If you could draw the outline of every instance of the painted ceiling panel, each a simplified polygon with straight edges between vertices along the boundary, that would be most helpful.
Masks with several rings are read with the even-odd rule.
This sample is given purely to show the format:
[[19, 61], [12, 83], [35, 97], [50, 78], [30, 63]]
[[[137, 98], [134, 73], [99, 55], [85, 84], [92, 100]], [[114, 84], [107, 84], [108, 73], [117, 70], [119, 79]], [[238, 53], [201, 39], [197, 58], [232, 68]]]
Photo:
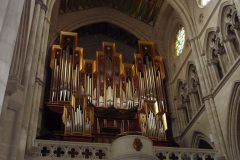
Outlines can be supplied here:
[[128, 15], [144, 22], [150, 25], [154, 25], [164, 0], [61, 0], [60, 9], [60, 14], [68, 13], [76, 11], [80, 11], [86, 9], [87, 9], [104, 6], [108, 6], [118, 10]]

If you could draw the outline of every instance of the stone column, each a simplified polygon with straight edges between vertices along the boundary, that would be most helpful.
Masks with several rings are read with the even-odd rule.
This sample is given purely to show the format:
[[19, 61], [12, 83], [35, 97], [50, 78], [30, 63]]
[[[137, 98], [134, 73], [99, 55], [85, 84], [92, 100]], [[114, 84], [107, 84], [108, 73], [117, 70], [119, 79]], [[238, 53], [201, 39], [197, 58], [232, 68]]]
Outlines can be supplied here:
[[176, 108], [172, 109], [176, 111], [175, 112], [176, 117], [175, 118], [176, 124], [177, 126], [175, 127], [179, 129], [177, 131], [179, 132], [180, 129], [181, 131], [181, 127], [180, 116], [178, 106], [177, 100], [178, 99], [174, 98], [174, 107]]
[[225, 75], [227, 71], [226, 65], [225, 64], [222, 59], [222, 54], [221, 56], [222, 53], [218, 50], [217, 49], [216, 53], [218, 57], [221, 68], [222, 66], [223, 75]]
[[234, 63], [238, 56], [236, 54], [234, 50], [235, 50], [235, 49], [232, 43], [233, 39], [230, 37], [226, 38], [224, 41], [223, 39], [223, 44], [228, 58], [230, 63], [230, 65]]
[[[29, 120], [33, 123], [28, 127], [30, 127], [29, 132], [28, 140], [29, 146], [33, 146], [34, 145], [34, 141], [37, 135], [37, 131], [39, 124], [41, 124], [41, 115], [40, 111], [42, 107], [43, 103], [41, 103], [43, 99], [44, 92], [44, 71], [46, 58], [47, 52], [47, 46], [48, 38], [50, 23], [49, 19], [46, 16], [45, 18], [43, 30], [43, 37], [41, 43], [40, 55], [38, 63], [38, 68], [36, 78], [35, 87], [37, 87], [37, 89], [35, 89], [35, 94], [37, 94], [37, 96], [34, 100], [33, 103], [36, 104], [32, 106], [35, 107], [34, 113], [33, 111], [31, 114], [31, 120]], [[42, 5], [44, 6], [41, 6], [46, 8], [48, 6]]]
[[215, 84], [219, 84], [217, 83], [219, 82], [221, 78], [220, 79], [219, 73], [216, 66], [218, 62], [219, 61], [215, 61], [211, 60], [212, 61], [208, 63], [208, 65], [210, 68], [211, 74], [212, 72], [211, 76], [214, 81], [213, 84], [214, 85], [213, 88], [217, 85]]
[[[25, 119], [26, 114], [27, 110], [31, 109], [31, 106], [29, 106], [26, 100], [28, 99], [30, 101], [29, 97], [26, 96], [29, 95], [28, 90], [28, 86], [30, 78], [30, 70], [31, 72], [33, 56], [34, 54], [35, 43], [37, 32], [39, 24], [40, 8], [42, 4], [42, 1], [40, 0], [36, 0], [31, 26], [30, 34], [29, 36], [29, 40], [27, 48], [24, 70], [22, 80], [22, 82], [21, 82], [25, 88], [24, 95], [24, 108], [21, 109], [17, 119], [20, 123], [17, 127], [20, 134], [15, 135], [15, 144], [21, 143], [19, 145], [19, 147], [17, 153], [18, 160], [19, 159], [23, 159], [24, 157], [26, 140], [27, 132], [27, 127], [29, 122], [26, 122]], [[31, 76], [35, 76], [33, 75], [31, 75]]]
[[193, 109], [193, 115], [196, 115], [198, 109], [197, 108], [197, 104], [196, 106], [194, 94], [191, 90], [189, 93], [190, 102]]
[[47, 11], [47, 6], [44, 4], [42, 4], [40, 13], [36, 38], [34, 50], [33, 62], [32, 64], [30, 78], [28, 86], [27, 97], [25, 104], [28, 106], [31, 106], [28, 111], [25, 111], [26, 115], [25, 113], [24, 119], [26, 123], [22, 123], [26, 125], [29, 121], [28, 137], [26, 134], [28, 140], [27, 141], [27, 149], [30, 149], [32, 145], [31, 144], [32, 135], [34, 122], [34, 117], [36, 113], [35, 113], [39, 108], [39, 101], [41, 97], [41, 90], [38, 88], [41, 87], [36, 80], [38, 65], [41, 61], [41, 54], [40, 56], [41, 50], [41, 43], [43, 43], [42, 39], [43, 29], [44, 20], [46, 11]]
[[3, 115], [1, 116], [0, 123], [0, 133], [2, 133], [4, 134], [1, 134], [0, 139], [0, 151], [1, 149], [0, 155], [0, 159], [2, 160], [3, 158], [3, 160], [7, 159], [7, 157], [9, 150], [9, 144], [11, 143], [8, 143], [9, 136], [5, 137], [6, 135], [3, 133], [6, 133], [6, 131], [4, 132], [2, 131], [5, 130], [6, 125], [5, 124], [6, 120], [7, 112], [8, 101], [10, 96], [9, 95], [5, 95], [4, 99], [3, 108], [5, 108], [4, 110], [6, 111], [2, 112]]
[[1, 70], [0, 81], [0, 116], [1, 114], [2, 106], [4, 98], [4, 94], [6, 89], [9, 72], [15, 45], [18, 30], [20, 22], [21, 13], [23, 8], [24, 0], [11, 0], [7, 1], [1, 1], [0, 13], [0, 46], [1, 50], [0, 57], [0, 66]]
[[[21, 101], [20, 103], [19, 100], [20, 99], [14, 98], [14, 95], [17, 91], [18, 85], [10, 80], [9, 81], [6, 90], [5, 95], [3, 109], [4, 109], [2, 113], [3, 113], [0, 120], [0, 125], [1, 133], [2, 133], [0, 137], [0, 159], [9, 159], [9, 156], [13, 147], [12, 144], [12, 137], [15, 133], [15, 124], [17, 124], [16, 117], [18, 109], [22, 107]], [[16, 147], [18, 146], [13, 146]]]

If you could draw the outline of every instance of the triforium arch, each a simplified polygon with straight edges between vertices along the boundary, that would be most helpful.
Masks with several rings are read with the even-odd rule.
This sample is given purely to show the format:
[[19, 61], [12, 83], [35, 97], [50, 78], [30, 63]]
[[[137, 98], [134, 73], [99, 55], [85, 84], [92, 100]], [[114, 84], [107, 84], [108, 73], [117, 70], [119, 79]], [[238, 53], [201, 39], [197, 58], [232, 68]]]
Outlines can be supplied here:
[[239, 127], [240, 119], [240, 81], [236, 81], [238, 82], [235, 82], [231, 95], [231, 97], [229, 105], [227, 128], [228, 133], [227, 135], [229, 148], [231, 159], [236, 159], [240, 157], [240, 125]]
[[203, 103], [202, 98], [202, 94], [201, 87], [199, 81], [199, 79], [196, 67], [194, 63], [190, 61], [187, 66], [186, 71], [186, 79], [185, 77], [187, 84], [187, 96], [189, 100], [189, 104], [190, 103], [188, 108], [188, 112], [192, 114], [189, 114], [189, 118], [192, 119], [194, 115], [198, 112], [201, 107]]
[[[222, 46], [219, 36], [218, 32], [217, 30], [213, 31], [214, 30], [208, 30], [210, 31], [206, 33], [206, 40], [204, 45], [206, 45], [205, 56], [204, 58], [207, 65], [208, 70], [210, 74], [212, 88], [216, 86], [213, 85], [216, 85], [223, 77], [226, 72], [226, 66], [224, 62], [228, 62], [228, 58], [225, 51], [224, 46]], [[220, 51], [222, 51], [221, 53], [220, 55]]]
[[229, 59], [232, 65], [236, 59], [237, 59], [240, 54], [240, 26], [239, 17], [236, 10], [235, 6], [234, 6], [228, 2], [226, 2], [221, 4], [219, 14], [218, 21], [218, 25], [220, 29], [220, 36], [222, 39], [224, 45], [228, 53]]
[[179, 79], [177, 82], [176, 87], [176, 96], [175, 94], [176, 100], [176, 104], [175, 106], [176, 110], [177, 118], [179, 130], [180, 132], [184, 130], [189, 121], [189, 117], [188, 108], [189, 107], [186, 92], [186, 84], [183, 80]]
[[202, 133], [197, 131], [196, 130], [193, 134], [191, 145], [191, 147], [195, 148], [206, 149], [214, 149], [214, 145], [213, 145], [208, 137]]

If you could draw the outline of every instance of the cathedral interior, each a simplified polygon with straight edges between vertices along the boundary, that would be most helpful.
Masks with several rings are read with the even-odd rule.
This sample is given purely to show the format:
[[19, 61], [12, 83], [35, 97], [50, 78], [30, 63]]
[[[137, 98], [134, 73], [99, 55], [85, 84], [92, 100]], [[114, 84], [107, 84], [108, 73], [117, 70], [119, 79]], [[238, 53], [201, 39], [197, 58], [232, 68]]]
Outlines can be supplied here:
[[239, 160], [240, 154], [240, 54], [240, 0], [234, 0], [2, 0], [0, 6], [0, 68], [0, 160], [56, 160], [85, 159], [125, 160]]

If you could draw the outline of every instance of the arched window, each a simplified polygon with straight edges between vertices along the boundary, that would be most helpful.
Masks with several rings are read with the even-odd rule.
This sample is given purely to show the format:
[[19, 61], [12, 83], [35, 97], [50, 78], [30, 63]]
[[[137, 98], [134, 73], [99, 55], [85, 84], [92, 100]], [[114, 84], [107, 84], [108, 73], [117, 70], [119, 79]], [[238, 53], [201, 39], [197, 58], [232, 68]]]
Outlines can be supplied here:
[[176, 48], [176, 55], [179, 56], [182, 52], [184, 47], [185, 39], [185, 28], [183, 27], [178, 31], [176, 41], [176, 46], [175, 44]]

